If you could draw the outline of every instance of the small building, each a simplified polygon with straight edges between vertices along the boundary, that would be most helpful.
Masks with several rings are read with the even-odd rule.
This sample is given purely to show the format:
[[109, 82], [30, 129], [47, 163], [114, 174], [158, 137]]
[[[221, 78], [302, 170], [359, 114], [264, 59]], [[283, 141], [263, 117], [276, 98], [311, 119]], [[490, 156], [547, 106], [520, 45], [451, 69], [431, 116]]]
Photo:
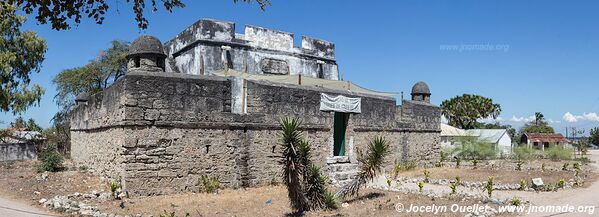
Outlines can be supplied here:
[[469, 134], [494, 145], [499, 154], [505, 155], [511, 153], [512, 141], [509, 134], [506, 129], [470, 129], [472, 130], [467, 130], [468, 134]]
[[460, 138], [463, 138], [469, 136], [468, 132], [465, 130], [457, 128], [447, 124], [442, 123], [440, 129], [441, 127], [440, 141], [441, 147], [446, 148], [451, 147], [455, 147], [459, 142]]
[[549, 148], [558, 145], [564, 146], [564, 145], [568, 144], [568, 140], [560, 133], [526, 133], [521, 136], [520, 143], [522, 145], [526, 145], [532, 148], [544, 150], [545, 148]]
[[17, 130], [13, 130], [10, 136], [0, 138], [0, 161], [25, 160], [37, 160], [37, 154], [35, 146], [37, 141], [42, 141], [43, 139], [42, 135], [38, 132], [33, 131]]

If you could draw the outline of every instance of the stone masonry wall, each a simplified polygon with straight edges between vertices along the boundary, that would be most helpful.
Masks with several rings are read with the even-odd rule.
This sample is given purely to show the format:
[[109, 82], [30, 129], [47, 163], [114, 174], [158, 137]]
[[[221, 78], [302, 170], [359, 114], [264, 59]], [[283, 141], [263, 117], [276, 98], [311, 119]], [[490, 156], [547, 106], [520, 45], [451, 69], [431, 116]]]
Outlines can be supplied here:
[[[333, 112], [319, 112], [320, 93], [338, 94], [362, 98], [362, 114], [350, 114], [347, 136], [347, 152], [352, 155], [354, 146], [362, 148], [376, 135], [385, 135], [391, 144], [393, 152], [387, 164], [390, 168], [394, 160], [416, 160], [422, 164], [430, 164], [438, 158], [438, 118], [426, 118], [430, 116], [440, 117], [440, 110], [435, 106], [416, 103], [404, 102], [403, 112], [399, 112], [393, 98], [364, 95], [357, 95], [321, 88], [247, 81], [247, 114], [231, 114], [231, 79], [219, 77], [168, 73], [151, 73], [138, 72], [127, 74], [104, 92], [90, 97], [89, 101], [76, 107], [72, 119], [72, 159], [79, 165], [87, 166], [97, 173], [120, 181], [131, 195], [149, 195], [193, 191], [197, 191], [196, 182], [201, 175], [217, 177], [226, 186], [235, 188], [265, 184], [280, 179], [280, 153], [278, 120], [289, 115], [304, 119], [303, 132], [312, 145], [313, 159], [319, 166], [327, 166], [328, 160], [332, 156]], [[401, 114], [402, 118], [397, 119], [396, 114]], [[420, 121], [423, 123], [413, 123], [409, 121]]]

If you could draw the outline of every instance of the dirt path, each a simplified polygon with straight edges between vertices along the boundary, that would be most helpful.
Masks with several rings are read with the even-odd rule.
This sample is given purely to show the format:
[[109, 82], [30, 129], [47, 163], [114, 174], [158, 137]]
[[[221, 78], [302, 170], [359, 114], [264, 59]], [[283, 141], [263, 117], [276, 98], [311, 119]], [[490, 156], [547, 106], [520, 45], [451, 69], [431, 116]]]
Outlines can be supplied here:
[[40, 217], [57, 216], [44, 211], [30, 205], [7, 198], [4, 196], [0, 195], [0, 216], [21, 217]]
[[[595, 210], [595, 208], [599, 207], [599, 200], [596, 199], [599, 197], [599, 181], [595, 181], [590, 186], [582, 188], [577, 188], [565, 191], [551, 192], [540, 193], [516, 191], [497, 191], [499, 197], [512, 197], [517, 196], [527, 201], [531, 201], [532, 205], [539, 206], [572, 206], [578, 208], [580, 205], [581, 212], [576, 212], [572, 213], [568, 212], [554, 212], [532, 213], [524, 216], [599, 216], [599, 210]], [[595, 172], [599, 172], [599, 150], [591, 150], [589, 158], [595, 163], [590, 164]]]

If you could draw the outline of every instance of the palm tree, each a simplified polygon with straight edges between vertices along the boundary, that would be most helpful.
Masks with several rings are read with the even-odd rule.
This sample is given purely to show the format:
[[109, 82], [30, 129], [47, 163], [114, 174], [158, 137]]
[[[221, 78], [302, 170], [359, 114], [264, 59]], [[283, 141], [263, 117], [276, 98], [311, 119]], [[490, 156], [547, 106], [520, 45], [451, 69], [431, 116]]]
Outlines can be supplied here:
[[349, 183], [341, 188], [336, 194], [337, 197], [343, 198], [350, 195], [357, 195], [360, 187], [368, 182], [373, 180], [376, 175], [381, 171], [384, 159], [389, 153], [389, 145], [385, 138], [381, 136], [376, 136], [368, 145], [366, 154], [359, 149], [356, 150], [357, 152], [360, 171], [358, 173], [357, 177]]
[[540, 112], [535, 112], [535, 125], [537, 125], [537, 126], [544, 121], [544, 115]]

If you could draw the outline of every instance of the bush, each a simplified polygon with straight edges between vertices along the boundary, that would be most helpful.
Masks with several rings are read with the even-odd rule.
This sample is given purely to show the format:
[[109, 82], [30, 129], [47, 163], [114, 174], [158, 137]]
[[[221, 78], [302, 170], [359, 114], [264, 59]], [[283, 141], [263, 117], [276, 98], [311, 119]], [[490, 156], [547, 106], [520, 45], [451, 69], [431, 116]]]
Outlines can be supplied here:
[[38, 159], [41, 163], [38, 165], [37, 170], [38, 172], [42, 172], [46, 171], [51, 172], [56, 172], [62, 169], [62, 165], [64, 160], [61, 154], [57, 152], [56, 148], [57, 147], [52, 145], [47, 148], [41, 151], [39, 155], [38, 154]]
[[493, 144], [478, 139], [473, 137], [465, 137], [460, 140], [460, 144], [451, 151], [456, 157], [461, 159], [476, 160], [492, 159], [497, 157], [497, 151]]
[[324, 196], [324, 208], [329, 210], [333, 210], [338, 208], [337, 198], [336, 197], [334, 193], [327, 191]]
[[510, 200], [510, 204], [513, 206], [520, 206], [522, 203], [521, 199], [517, 197], [515, 197]]
[[513, 158], [517, 160], [529, 160], [533, 158], [534, 156], [534, 151], [532, 148], [524, 146], [520, 146], [513, 149]]
[[199, 191], [203, 193], [216, 193], [220, 187], [220, 183], [217, 177], [210, 177], [206, 175], [203, 175], [199, 178], [198, 183]]
[[555, 146], [545, 150], [546, 158], [550, 159], [554, 161], [563, 160], [570, 160], [572, 157], [572, 150], [570, 149], [565, 148], [561, 146]]

